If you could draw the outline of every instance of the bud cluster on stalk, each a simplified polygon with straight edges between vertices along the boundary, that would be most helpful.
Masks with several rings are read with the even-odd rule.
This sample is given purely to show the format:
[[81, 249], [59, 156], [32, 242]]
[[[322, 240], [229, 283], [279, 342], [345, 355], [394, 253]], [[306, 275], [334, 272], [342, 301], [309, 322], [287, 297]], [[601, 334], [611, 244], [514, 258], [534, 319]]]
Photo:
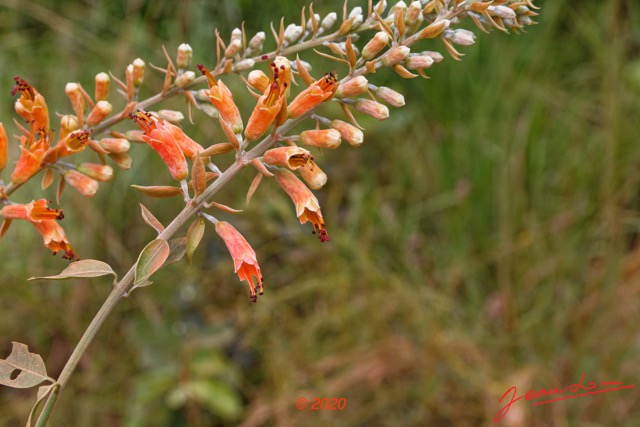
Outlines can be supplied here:
[[[351, 147], [361, 147], [365, 137], [359, 121], [364, 115], [382, 121], [390, 116], [389, 106], [397, 109], [405, 105], [405, 95], [390, 87], [379, 85], [376, 74], [396, 74], [405, 79], [428, 77], [425, 71], [445, 58], [439, 49], [458, 61], [462, 55], [456, 48], [474, 45], [477, 35], [460, 24], [471, 23], [484, 32], [494, 29], [515, 33], [536, 22], [533, 1], [470, 2], [431, 0], [389, 3], [385, 0], [363, 7], [358, 6], [320, 16], [310, 4], [299, 21], [271, 27], [277, 49], [266, 53], [267, 33], [246, 34], [243, 26], [234, 29], [226, 40], [215, 31], [215, 64], [193, 66], [194, 50], [186, 43], [179, 44], [174, 61], [163, 48], [167, 66], [156, 67], [137, 57], [124, 70], [124, 80], [103, 72], [96, 76], [93, 98], [77, 82], [69, 82], [65, 88], [72, 112], [60, 116], [57, 137], [49, 123], [49, 113], [44, 97], [25, 81], [17, 77], [14, 94], [21, 94], [14, 108], [28, 125], [19, 127], [18, 143], [21, 154], [11, 174], [8, 194], [43, 170], [42, 189], [47, 188], [59, 173], [58, 199], [66, 183], [85, 196], [94, 196], [101, 182], [110, 181], [114, 173], [108, 159], [124, 170], [132, 166], [131, 143], [146, 144], [158, 154], [179, 186], [134, 186], [145, 195], [155, 197], [181, 196], [188, 206], [195, 206], [199, 216], [187, 232], [188, 260], [200, 239], [206, 221], [212, 222], [230, 252], [238, 278], [248, 282], [253, 302], [263, 291], [263, 281], [255, 253], [247, 241], [234, 227], [203, 210], [214, 207], [231, 214], [239, 211], [212, 201], [208, 190], [223, 173], [213, 162], [217, 156], [234, 155], [239, 166], [254, 166], [257, 174], [246, 196], [248, 204], [263, 179], [274, 179], [293, 203], [294, 211], [301, 224], [309, 222], [321, 243], [330, 240], [319, 203], [312, 191], [322, 188], [329, 178], [317, 163], [322, 150], [338, 148], [344, 140]], [[190, 122], [198, 111], [212, 119], [220, 137], [206, 146], [190, 138], [181, 126], [187, 116]], [[139, 94], [145, 83], [145, 75], [155, 70], [165, 74], [161, 92], [152, 101], [139, 105]], [[323, 57], [333, 61], [332, 68], [317, 73], [296, 54], [313, 48]], [[153, 111], [140, 108], [175, 95], [185, 96], [188, 112], [160, 109]], [[255, 100], [250, 112], [240, 109], [235, 99], [245, 93], [234, 93], [231, 82], [238, 74]], [[6, 215], [38, 222], [30, 213], [34, 206], [46, 213], [46, 206], [34, 203], [6, 210]], [[7, 132], [0, 122], [0, 171], [7, 166]], [[119, 132], [110, 127], [129, 116], [139, 128]], [[89, 150], [96, 159], [70, 164], [73, 155]], [[65, 237], [49, 248], [72, 252]], [[114, 108], [113, 92], [119, 93], [125, 99], [123, 108]], [[0, 202], [10, 205], [1, 180]], [[158, 231], [163, 228], [149, 219], [150, 211], [144, 219]], [[428, 50], [417, 48], [416, 43], [427, 44]], [[337, 107], [332, 110], [323, 106], [330, 103]], [[204, 52], [203, 57], [211, 58], [211, 52]]]

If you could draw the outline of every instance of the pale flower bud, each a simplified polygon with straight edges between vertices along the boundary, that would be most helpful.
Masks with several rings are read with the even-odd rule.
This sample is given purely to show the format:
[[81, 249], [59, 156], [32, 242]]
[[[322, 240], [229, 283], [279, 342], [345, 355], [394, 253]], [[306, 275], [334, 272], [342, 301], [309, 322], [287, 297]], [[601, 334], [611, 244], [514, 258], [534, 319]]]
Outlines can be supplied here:
[[343, 139], [345, 139], [350, 145], [355, 146], [360, 146], [363, 142], [364, 136], [362, 131], [356, 127], [350, 124], [340, 120], [336, 119], [330, 122], [331, 127], [339, 131]]
[[128, 130], [125, 135], [129, 141], [140, 143], [146, 143], [145, 139], [144, 138], [145, 132], [141, 130]]
[[422, 6], [420, 2], [416, 0], [411, 3], [408, 8], [405, 18], [405, 23], [410, 26], [414, 26], [414, 25], [422, 23], [423, 19], [422, 12]]
[[405, 100], [403, 95], [392, 89], [387, 87], [381, 86], [376, 91], [377, 95], [383, 100], [392, 106], [397, 108], [401, 107], [405, 105]]
[[497, 6], [489, 6], [488, 9], [489, 11], [494, 13], [496, 17], [497, 16], [503, 19], [512, 19], [516, 18], [516, 12], [509, 7], [501, 5]]
[[78, 167], [78, 171], [89, 177], [102, 182], [110, 181], [113, 177], [113, 169], [111, 166], [99, 164], [91, 163], [81, 163]]
[[388, 20], [389, 18], [393, 18], [395, 17], [396, 9], [400, 8], [401, 9], [406, 10], [407, 6], [405, 2], [401, 0], [395, 4], [390, 8], [389, 13], [387, 16]]
[[106, 73], [102, 72], [97, 74], [95, 78], [95, 101], [107, 100], [110, 86], [110, 76]]
[[335, 95], [337, 98], [354, 97], [358, 96], [368, 91], [368, 83], [367, 79], [363, 76], [358, 76], [351, 79], [345, 83], [341, 84], [338, 88]]
[[456, 29], [455, 31], [447, 30], [445, 37], [450, 39], [453, 43], [464, 46], [469, 46], [475, 44], [475, 37], [476, 37], [474, 33], [468, 30], [464, 29]]
[[95, 126], [111, 114], [112, 110], [112, 105], [107, 101], [102, 100], [97, 102], [91, 112], [88, 116], [86, 120], [87, 125], [91, 126]]
[[189, 44], [183, 43], [179, 45], [177, 51], [176, 64], [179, 69], [184, 69], [189, 67], [193, 54], [193, 50]]
[[179, 111], [163, 109], [158, 111], [157, 114], [158, 118], [165, 120], [173, 124], [178, 124], [184, 120], [184, 116], [182, 112]]
[[444, 57], [443, 56], [441, 53], [433, 51], [425, 51], [420, 54], [421, 55], [423, 55], [431, 57], [435, 63], [438, 63], [442, 61]]
[[321, 148], [326, 148], [333, 149], [338, 147], [341, 142], [341, 135], [339, 131], [335, 129], [324, 129], [322, 130], [307, 130], [302, 132], [298, 137], [299, 141], [307, 145], [314, 146]]
[[178, 75], [174, 81], [174, 85], [177, 87], [184, 87], [191, 83], [195, 78], [196, 77], [195, 72], [191, 71], [186, 71]]
[[100, 146], [110, 153], [124, 153], [128, 152], [130, 147], [130, 143], [127, 139], [123, 138], [115, 138], [107, 137], [109, 138], [104, 138], [99, 141]]
[[233, 39], [229, 44], [223, 55], [227, 58], [232, 58], [238, 53], [242, 46], [242, 41], [238, 39]]
[[522, 25], [526, 26], [533, 25], [534, 23], [534, 21], [528, 16], [520, 16], [519, 19], [519, 23]]
[[366, 44], [362, 51], [362, 58], [366, 60], [370, 60], [377, 56], [379, 52], [387, 46], [390, 40], [390, 37], [386, 31], [381, 31], [376, 33], [374, 37]]
[[216, 119], [220, 116], [218, 111], [213, 105], [209, 104], [199, 104], [199, 106], [200, 110], [210, 117]]
[[238, 62], [233, 66], [233, 70], [236, 71], [244, 71], [252, 69], [255, 65], [255, 61], [253, 59], [247, 58], [249, 59], [245, 59]]
[[355, 109], [360, 112], [364, 113], [378, 120], [386, 120], [389, 116], [389, 112], [388, 108], [384, 105], [375, 101], [367, 99], [362, 98], [357, 100], [354, 104]]
[[335, 12], [331, 12], [325, 16], [321, 23], [321, 29], [325, 31], [329, 30], [337, 21], [337, 15]]
[[523, 5], [521, 5], [516, 8], [515, 13], [518, 15], [527, 15], [530, 11], [530, 10], [527, 6]]
[[425, 69], [430, 67], [434, 63], [434, 59], [431, 56], [419, 54], [420, 55], [411, 56], [405, 60], [404, 64], [406, 68], [411, 70], [418, 69]]
[[252, 38], [249, 42], [249, 48], [250, 48], [256, 51], [260, 51], [262, 48], [263, 44], [266, 39], [266, 36], [264, 32], [260, 31], [255, 35]]
[[133, 68], [133, 83], [134, 87], [140, 87], [144, 81], [145, 67], [145, 63], [142, 59], [138, 58], [132, 62]]
[[390, 50], [383, 56], [382, 60], [383, 66], [391, 67], [405, 60], [409, 56], [410, 52], [410, 48], [406, 46], [401, 45], [395, 47]]
[[387, 6], [387, 1], [385, 0], [381, 0], [374, 6], [373, 10], [377, 12], [380, 16], [383, 13]]
[[284, 35], [285, 39], [289, 44], [293, 43], [299, 39], [302, 34], [302, 27], [298, 25], [294, 24], [291, 24], [286, 27]]
[[76, 130], [80, 127], [77, 117], [74, 115], [63, 115], [60, 120], [60, 125], [59, 140], [63, 141], [66, 137], [68, 135], [72, 132]]
[[270, 81], [268, 76], [260, 70], [254, 70], [249, 73], [248, 77], [248, 81], [251, 86], [259, 91], [259, 92], [264, 93], [268, 86]]
[[[309, 18], [306, 24], [307, 31], [312, 31], [313, 25], [311, 18]], [[316, 22], [320, 23], [320, 15], [316, 13], [314, 15]]]
[[362, 8], [358, 6], [353, 9], [350, 13], [347, 19], [354, 18], [353, 23], [352, 21], [351, 29], [355, 29], [362, 24], [363, 20], [363, 13]]

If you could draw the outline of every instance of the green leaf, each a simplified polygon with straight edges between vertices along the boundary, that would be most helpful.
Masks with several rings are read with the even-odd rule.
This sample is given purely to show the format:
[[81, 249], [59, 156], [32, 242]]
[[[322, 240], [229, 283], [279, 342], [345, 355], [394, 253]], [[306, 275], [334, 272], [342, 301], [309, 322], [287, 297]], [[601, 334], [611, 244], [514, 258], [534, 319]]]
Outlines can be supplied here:
[[187, 261], [190, 266], [192, 261], [192, 256], [199, 244], [204, 234], [205, 228], [205, 221], [203, 217], [198, 217], [190, 226], [187, 233], [186, 250]]
[[68, 267], [62, 271], [59, 275], [52, 276], [34, 277], [29, 278], [28, 280], [44, 279], [49, 280], [60, 280], [70, 278], [86, 278], [97, 277], [112, 274], [117, 281], [117, 275], [107, 263], [97, 260], [87, 259], [70, 263]]
[[168, 405], [175, 408], [184, 406], [190, 401], [194, 401], [206, 407], [209, 412], [227, 420], [236, 419], [240, 416], [242, 409], [241, 399], [239, 393], [221, 381], [213, 380], [197, 380], [181, 384], [169, 393], [166, 400]]
[[[21, 343], [13, 342], [12, 350], [9, 356], [4, 360], [0, 359], [0, 384], [16, 388], [30, 388], [50, 379], [47, 375], [45, 365], [42, 358], [37, 354], [29, 352], [27, 346]], [[13, 375], [18, 371], [17, 376]]]
[[172, 239], [168, 241], [170, 249], [170, 253], [164, 264], [165, 266], [178, 261], [185, 255], [186, 249], [187, 238], [185, 237], [178, 238]]
[[169, 256], [171, 250], [169, 245], [166, 240], [160, 239], [156, 239], [148, 244], [141, 252], [136, 264], [134, 285], [141, 283], [147, 279], [161, 267]]

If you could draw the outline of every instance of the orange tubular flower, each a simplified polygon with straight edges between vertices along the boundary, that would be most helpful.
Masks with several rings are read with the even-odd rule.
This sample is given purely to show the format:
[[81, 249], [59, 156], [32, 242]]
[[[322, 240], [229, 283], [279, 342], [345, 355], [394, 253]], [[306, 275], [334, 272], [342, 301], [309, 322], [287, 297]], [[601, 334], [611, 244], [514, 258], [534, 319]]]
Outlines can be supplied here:
[[255, 276], [260, 295], [263, 295], [263, 280], [256, 256], [255, 252], [243, 236], [228, 222], [218, 221], [215, 226], [217, 234], [223, 239], [227, 247], [234, 262], [234, 271], [238, 274], [240, 281], [247, 281], [250, 287], [250, 297], [253, 302], [257, 301], [256, 286], [252, 280]]
[[284, 147], [280, 147], [267, 150], [264, 154], [263, 159], [266, 164], [277, 166], [284, 166], [292, 170], [302, 167], [312, 160], [313, 162], [313, 156], [306, 150], [300, 147], [294, 146], [288, 146]]
[[0, 172], [5, 167], [7, 159], [7, 153], [8, 139], [4, 127], [2, 123], [0, 123]]
[[231, 92], [221, 80], [216, 80], [206, 67], [203, 65], [197, 65], [198, 69], [207, 77], [208, 81], [209, 89], [206, 93], [214, 106], [215, 106], [223, 120], [228, 123], [236, 134], [240, 134], [243, 129], [243, 122], [239, 111], [233, 100], [233, 97]]
[[150, 114], [139, 110], [129, 116], [131, 117], [145, 133], [143, 137], [146, 142], [160, 155], [167, 165], [172, 176], [177, 180], [181, 180], [186, 179], [188, 172], [188, 166], [182, 150], [173, 134], [168, 122], [159, 120]]
[[320, 104], [320, 103], [330, 99], [335, 93], [339, 84], [337, 80], [337, 76], [333, 73], [326, 73], [323, 77], [312, 84], [295, 98], [288, 106], [288, 113], [290, 118], [296, 118], [301, 116]]
[[32, 133], [39, 131], [48, 132], [49, 128], [49, 120], [48, 109], [44, 97], [40, 94], [24, 80], [15, 75], [14, 80], [16, 83], [11, 93], [13, 95], [21, 91], [21, 97], [15, 102], [15, 109], [18, 114], [24, 118], [27, 122], [31, 124]]
[[257, 104], [250, 117], [245, 132], [246, 139], [250, 141], [255, 140], [261, 137], [273, 123], [283, 107], [286, 108], [286, 97], [288, 96], [291, 79], [291, 66], [289, 60], [284, 57], [277, 56], [271, 64], [271, 78], [264, 94], [258, 99]]
[[317, 198], [313, 194], [306, 186], [303, 182], [298, 179], [292, 172], [282, 169], [275, 174], [275, 178], [283, 189], [285, 190], [292, 200], [296, 209], [296, 214], [302, 225], [308, 221], [312, 223], [315, 235], [317, 233], [321, 242], [325, 242], [331, 239], [326, 231], [324, 222]]
[[59, 250], [64, 252], [63, 259], [73, 260], [77, 258], [62, 228], [56, 221], [64, 218], [62, 210], [48, 208], [46, 199], [41, 199], [27, 204], [19, 204], [7, 205], [0, 210], [0, 216], [10, 220], [15, 219], [19, 219], [26, 220], [33, 224], [38, 231], [42, 234], [45, 246], [52, 250], [55, 256]]
[[17, 163], [11, 176], [11, 181], [15, 184], [20, 184], [25, 182], [38, 172], [42, 163], [44, 157], [49, 147], [49, 143], [47, 135], [41, 132], [39, 140], [35, 141], [33, 135], [23, 136], [20, 137], [21, 143], [21, 155]]

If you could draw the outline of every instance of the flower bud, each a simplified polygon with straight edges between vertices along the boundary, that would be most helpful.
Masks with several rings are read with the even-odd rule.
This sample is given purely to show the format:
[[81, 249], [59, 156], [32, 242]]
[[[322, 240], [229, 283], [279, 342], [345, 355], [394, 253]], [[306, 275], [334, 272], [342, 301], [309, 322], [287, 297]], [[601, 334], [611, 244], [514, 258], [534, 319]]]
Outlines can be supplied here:
[[225, 58], [233, 58], [240, 50], [242, 46], [242, 41], [239, 39], [232, 39], [224, 53]]
[[330, 122], [331, 127], [339, 131], [343, 139], [345, 139], [350, 145], [355, 146], [359, 146], [363, 143], [364, 137], [363, 132], [359, 129], [352, 125], [343, 121], [336, 119]]
[[358, 96], [368, 91], [368, 83], [367, 79], [363, 76], [358, 76], [351, 79], [345, 83], [341, 84], [338, 88], [335, 96], [339, 98], [354, 97]]
[[218, 111], [213, 105], [209, 104], [199, 104], [199, 109], [205, 114], [209, 117], [215, 119], [219, 118], [219, 113]]
[[339, 131], [335, 129], [325, 129], [323, 130], [309, 130], [301, 132], [299, 136], [299, 141], [307, 145], [314, 146], [321, 148], [328, 148], [333, 149], [338, 147], [341, 143], [341, 135]]
[[534, 25], [532, 24], [536, 23], [528, 16], [520, 16], [518, 19], [520, 24], [524, 26]]
[[128, 140], [124, 138], [115, 138], [107, 137], [109, 138], [104, 138], [99, 141], [100, 146], [110, 153], [124, 153], [128, 152], [130, 148], [130, 144]]
[[410, 50], [407, 46], [400, 45], [395, 47], [390, 50], [384, 55], [382, 59], [382, 63], [384, 66], [391, 67], [405, 60], [409, 56]]
[[[312, 31], [313, 25], [311, 18], [309, 18], [306, 24], [307, 31]], [[320, 15], [316, 13], [315, 12], [314, 17], [316, 22], [320, 22]]]
[[327, 180], [327, 176], [314, 161], [310, 161], [302, 167], [298, 169], [299, 174], [311, 189], [316, 190], [320, 189], [326, 184]]
[[394, 90], [387, 87], [381, 86], [376, 91], [377, 95], [386, 102], [392, 106], [397, 108], [401, 107], [405, 105], [405, 100], [403, 95]]
[[355, 101], [354, 107], [358, 111], [364, 113], [378, 120], [386, 120], [389, 116], [389, 111], [387, 107], [375, 101], [367, 99], [362, 98]]
[[98, 188], [98, 182], [95, 180], [75, 170], [69, 170], [65, 171], [63, 175], [66, 183], [70, 185], [80, 192], [84, 196], [91, 197], [97, 192]]
[[97, 181], [105, 182], [110, 181], [113, 177], [113, 169], [111, 166], [99, 164], [91, 163], [81, 163], [78, 167], [78, 171]]
[[515, 10], [515, 13], [518, 15], [527, 15], [530, 11], [530, 10], [527, 6], [523, 5], [519, 5]]
[[469, 46], [475, 44], [475, 37], [476, 37], [474, 33], [468, 30], [464, 29], [456, 29], [455, 31], [447, 30], [444, 33], [446, 38], [450, 39], [453, 43], [464, 46]]
[[381, 31], [376, 33], [374, 37], [366, 44], [362, 51], [362, 58], [366, 60], [370, 60], [377, 56], [379, 52], [387, 46], [390, 40], [389, 34], [385, 31]]
[[263, 161], [267, 164], [275, 166], [283, 166], [293, 170], [300, 168], [309, 162], [313, 160], [313, 156], [306, 150], [297, 146], [287, 146], [270, 149], [266, 151], [263, 157]]
[[245, 59], [240, 61], [235, 64], [234, 63], [233, 70], [236, 71], [244, 71], [252, 69], [255, 65], [255, 61], [254, 60], [249, 58], [250, 59]]
[[177, 51], [176, 64], [179, 69], [185, 69], [189, 67], [193, 54], [193, 50], [189, 44], [183, 43], [179, 45]]
[[405, 23], [409, 26], [414, 30], [421, 24], [423, 20], [422, 11], [422, 6], [420, 2], [416, 0], [411, 3], [408, 8], [405, 17]]
[[142, 59], [138, 58], [132, 62], [133, 68], [133, 83], [134, 87], [140, 87], [144, 81], [145, 67], [145, 63]]
[[146, 143], [145, 139], [144, 138], [145, 132], [141, 130], [130, 130], [126, 132], [126, 136], [129, 141], [133, 142], [142, 143]]
[[421, 55], [423, 55], [431, 57], [435, 63], [438, 63], [442, 61], [444, 57], [443, 56], [440, 52], [432, 51], [425, 51], [420, 54]]
[[387, 19], [393, 19], [395, 16], [397, 8], [398, 9], [402, 9], [404, 14], [404, 11], [406, 11], [407, 7], [406, 3], [403, 0], [399, 1], [391, 7], [387, 16]]
[[302, 27], [298, 25], [294, 24], [290, 24], [286, 27], [284, 35], [285, 41], [291, 44], [295, 42], [299, 39], [302, 34]]
[[321, 23], [321, 28], [324, 32], [325, 31], [329, 30], [337, 21], [337, 15], [335, 12], [331, 12], [325, 16]]
[[387, 6], [387, 1], [385, 0], [381, 0], [374, 6], [373, 10], [381, 16], [385, 10]]
[[350, 13], [347, 19], [353, 18], [354, 19], [351, 25], [351, 30], [355, 29], [361, 25], [363, 21], [363, 13], [362, 8], [358, 6], [353, 9]]
[[260, 70], [254, 70], [249, 73], [248, 77], [248, 81], [251, 86], [259, 91], [260, 93], [264, 93], [269, 85], [270, 79], [265, 73]]
[[121, 169], [127, 170], [131, 168], [133, 160], [132, 159], [128, 154], [122, 153], [110, 153], [109, 156]]
[[499, 17], [503, 19], [512, 19], [516, 18], [516, 12], [509, 7], [501, 5], [497, 6], [489, 6], [488, 9], [491, 13], [492, 11], [494, 15]]
[[178, 124], [184, 120], [184, 116], [182, 112], [173, 110], [169, 110], [163, 109], [164, 110], [159, 110], [157, 113], [158, 118], [162, 119], [174, 124]]
[[266, 39], [266, 36], [264, 32], [260, 31], [251, 38], [248, 45], [249, 49], [254, 53], [259, 53], [262, 51], [263, 45]]
[[110, 86], [110, 76], [106, 73], [102, 72], [97, 74], [95, 78], [95, 101], [107, 100]]
[[177, 76], [174, 81], [174, 85], [179, 88], [184, 87], [191, 83], [195, 79], [196, 75], [193, 71], [185, 71]]
[[112, 110], [112, 105], [107, 101], [101, 100], [103, 101], [98, 101], [87, 118], [86, 121], [87, 125], [91, 126], [95, 126], [111, 114]]
[[79, 83], [67, 83], [65, 87], [65, 91], [71, 103], [72, 107], [78, 118], [84, 117], [84, 110], [85, 102]]
[[416, 56], [411, 56], [405, 60], [404, 64], [406, 68], [411, 70], [418, 69], [423, 69], [430, 68], [433, 63], [434, 63], [434, 59], [430, 56], [426, 55], [414, 55]]
[[6, 132], [2, 123], [0, 123], [0, 172], [5, 167], [7, 160], [7, 154], [8, 140]]

